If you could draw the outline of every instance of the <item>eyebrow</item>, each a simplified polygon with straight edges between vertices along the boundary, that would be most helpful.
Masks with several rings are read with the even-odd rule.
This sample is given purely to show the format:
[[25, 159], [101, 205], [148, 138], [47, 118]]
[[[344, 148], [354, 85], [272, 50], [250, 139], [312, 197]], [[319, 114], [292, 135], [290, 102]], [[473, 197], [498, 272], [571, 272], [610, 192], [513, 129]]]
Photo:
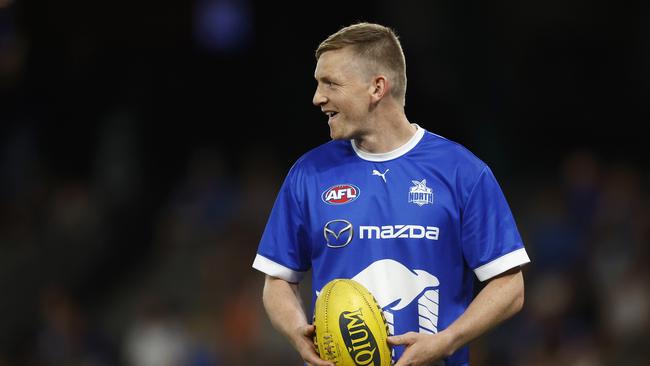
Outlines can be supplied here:
[[331, 78], [327, 76], [324, 76], [319, 78], [315, 77], [316, 81], [325, 83], [332, 82], [333, 84], [334, 80], [331, 79]]

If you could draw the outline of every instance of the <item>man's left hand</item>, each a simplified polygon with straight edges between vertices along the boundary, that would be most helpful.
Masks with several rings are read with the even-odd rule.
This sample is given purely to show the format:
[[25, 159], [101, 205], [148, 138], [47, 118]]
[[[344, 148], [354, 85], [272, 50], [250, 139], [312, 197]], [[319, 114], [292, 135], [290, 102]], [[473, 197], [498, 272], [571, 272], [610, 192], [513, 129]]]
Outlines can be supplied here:
[[388, 337], [388, 343], [393, 346], [398, 345], [403, 345], [407, 348], [394, 366], [418, 366], [431, 365], [435, 362], [447, 357], [453, 353], [450, 339], [443, 332], [436, 334], [424, 334], [413, 332], [409, 332], [404, 334]]

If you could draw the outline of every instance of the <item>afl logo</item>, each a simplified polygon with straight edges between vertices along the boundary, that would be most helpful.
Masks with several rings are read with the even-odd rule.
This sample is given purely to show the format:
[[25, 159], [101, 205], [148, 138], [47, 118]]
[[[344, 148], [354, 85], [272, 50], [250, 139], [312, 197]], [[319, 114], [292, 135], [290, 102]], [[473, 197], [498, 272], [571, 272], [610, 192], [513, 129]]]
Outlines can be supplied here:
[[360, 190], [357, 186], [350, 184], [339, 184], [331, 187], [325, 191], [322, 195], [322, 199], [325, 203], [333, 205], [337, 205], [344, 204], [351, 202], [357, 199], [360, 194]]

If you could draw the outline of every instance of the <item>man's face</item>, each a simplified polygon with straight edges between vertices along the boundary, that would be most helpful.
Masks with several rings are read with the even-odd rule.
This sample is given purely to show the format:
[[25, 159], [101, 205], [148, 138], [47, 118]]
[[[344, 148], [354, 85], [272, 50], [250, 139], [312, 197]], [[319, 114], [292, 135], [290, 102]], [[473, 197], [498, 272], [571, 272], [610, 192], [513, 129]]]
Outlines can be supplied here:
[[363, 130], [370, 106], [372, 89], [371, 79], [364, 70], [364, 63], [348, 47], [343, 49], [327, 51], [321, 55], [316, 65], [315, 78], [318, 84], [313, 99], [313, 103], [329, 116], [330, 135], [332, 139], [353, 139], [363, 134]]

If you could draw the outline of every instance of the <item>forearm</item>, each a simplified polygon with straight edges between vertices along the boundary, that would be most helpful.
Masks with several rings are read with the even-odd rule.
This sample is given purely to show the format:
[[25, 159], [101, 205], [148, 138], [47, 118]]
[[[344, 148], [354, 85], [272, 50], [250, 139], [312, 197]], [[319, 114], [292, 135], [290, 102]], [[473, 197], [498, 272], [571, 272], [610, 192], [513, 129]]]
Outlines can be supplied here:
[[278, 278], [267, 276], [265, 282], [263, 293], [263, 303], [272, 325], [295, 345], [296, 328], [297, 329], [308, 324], [300, 296], [298, 290], [298, 285], [290, 283]]
[[443, 332], [449, 337], [451, 346], [451, 353], [515, 314], [521, 310], [524, 300], [524, 289], [523, 276], [520, 269], [516, 268], [507, 272], [500, 276], [493, 279], [482, 289], [463, 314]]
[[263, 302], [268, 315], [274, 327], [288, 339], [301, 356], [308, 366], [335, 366], [330, 362], [324, 361], [317, 355], [313, 340], [315, 327], [307, 322], [307, 320], [298, 289], [298, 285], [290, 283], [281, 279], [268, 276], [266, 278], [263, 294]]

